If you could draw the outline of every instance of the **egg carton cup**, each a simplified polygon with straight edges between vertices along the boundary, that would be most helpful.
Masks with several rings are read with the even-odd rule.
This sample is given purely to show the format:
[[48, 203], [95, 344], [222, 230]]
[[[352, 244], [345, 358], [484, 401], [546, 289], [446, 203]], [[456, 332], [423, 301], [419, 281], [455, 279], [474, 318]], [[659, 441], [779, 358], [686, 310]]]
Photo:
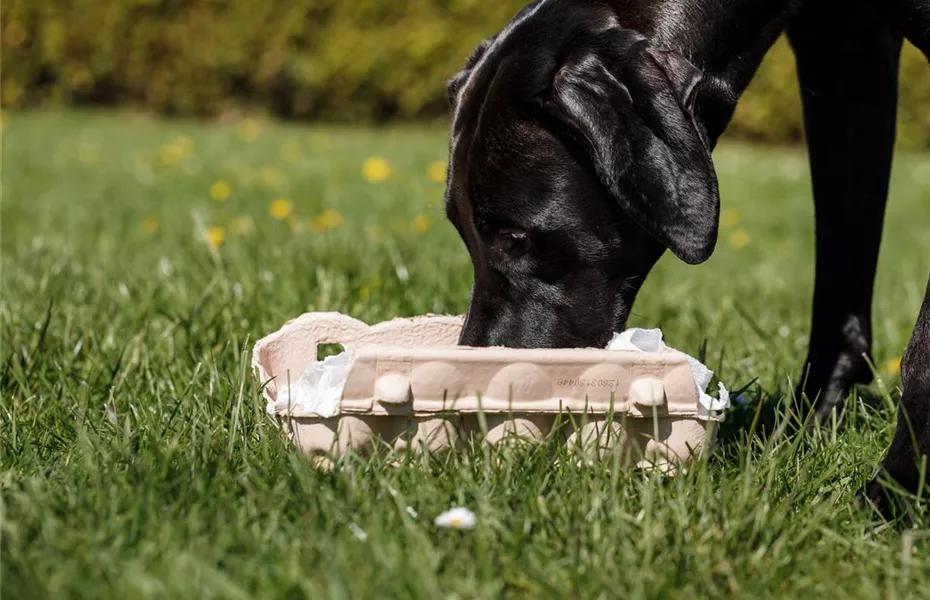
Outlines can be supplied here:
[[469, 436], [478, 436], [491, 445], [513, 438], [537, 443], [552, 433], [567, 436], [568, 447], [602, 458], [618, 453], [624, 463], [671, 472], [713, 444], [721, 417], [702, 410], [687, 356], [677, 351], [656, 352], [592, 349], [544, 349], [476, 348], [456, 345], [463, 325], [463, 317], [436, 315], [394, 319], [371, 326], [340, 313], [308, 313], [288, 322], [278, 331], [258, 341], [253, 351], [253, 366], [266, 400], [274, 402], [282, 385], [295, 381], [316, 359], [319, 344], [342, 344], [354, 357], [341, 396], [338, 416], [326, 418], [302, 411], [295, 405], [274, 415], [300, 449], [322, 467], [349, 450], [361, 451], [385, 444], [400, 453], [416, 450], [443, 452], [460, 449]]

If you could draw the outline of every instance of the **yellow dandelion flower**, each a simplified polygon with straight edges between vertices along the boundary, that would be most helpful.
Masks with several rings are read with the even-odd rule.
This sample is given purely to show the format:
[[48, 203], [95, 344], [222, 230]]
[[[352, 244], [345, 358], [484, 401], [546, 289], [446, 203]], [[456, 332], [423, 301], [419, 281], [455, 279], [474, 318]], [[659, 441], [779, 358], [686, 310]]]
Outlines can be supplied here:
[[744, 249], [750, 242], [750, 235], [746, 229], [738, 228], [729, 236], [729, 242], [731, 246], [737, 249]]
[[328, 209], [320, 215], [320, 223], [324, 229], [330, 229], [338, 227], [342, 223], [342, 218], [340, 213], [334, 209]]
[[738, 226], [741, 222], [741, 215], [739, 211], [731, 209], [722, 211], [720, 218], [720, 224], [724, 227], [730, 228]]
[[173, 144], [167, 144], [161, 148], [160, 156], [162, 164], [166, 166], [174, 166], [180, 163], [184, 156], [181, 150]]
[[243, 142], [250, 143], [256, 141], [260, 135], [261, 129], [260, 125], [255, 120], [247, 118], [239, 122], [236, 126], [236, 134], [239, 140]]
[[289, 140], [284, 143], [281, 148], [281, 156], [284, 161], [294, 164], [299, 162], [301, 158], [301, 149], [299, 143], [293, 140]]
[[195, 144], [193, 140], [186, 136], [181, 135], [175, 138], [172, 143], [183, 157], [187, 157], [193, 155], [195, 151]]
[[308, 223], [311, 230], [316, 232], [329, 230], [337, 227], [341, 224], [342, 220], [341, 214], [337, 211], [333, 209], [328, 209], [315, 218], [314, 218]]
[[268, 210], [270, 215], [274, 218], [280, 220], [287, 219], [293, 212], [293, 203], [288, 199], [282, 197], [271, 202]]
[[213, 200], [222, 202], [228, 199], [231, 194], [231, 189], [228, 183], [224, 180], [218, 180], [211, 185], [209, 192], [210, 195]]
[[139, 227], [141, 232], [146, 236], [150, 236], [155, 233], [158, 229], [160, 224], [158, 218], [154, 216], [149, 216], [142, 220]]
[[365, 180], [371, 183], [379, 183], [389, 179], [391, 172], [391, 168], [387, 160], [381, 157], [371, 157], [364, 162], [362, 168], [362, 174]]
[[210, 247], [214, 249], [218, 249], [225, 242], [226, 234], [223, 228], [216, 226], [210, 226], [205, 233], [205, 240]]
[[424, 233], [430, 229], [432, 223], [429, 217], [421, 214], [417, 216], [412, 220], [411, 225], [414, 230], [419, 233]]
[[87, 143], [82, 143], [78, 148], [77, 153], [79, 161], [87, 165], [95, 164], [99, 162], [100, 156], [99, 148], [95, 144]]
[[160, 155], [162, 164], [169, 166], [173, 166], [178, 164], [184, 159], [190, 156], [194, 153], [195, 146], [193, 140], [185, 136], [179, 136], [161, 148]]
[[899, 375], [901, 368], [902, 357], [897, 357], [888, 360], [883, 363], [882, 370], [885, 374], [892, 376]]
[[369, 283], [365, 283], [358, 289], [357, 296], [360, 301], [367, 301], [370, 299], [372, 291], [372, 287]]
[[427, 168], [427, 174], [430, 180], [439, 183], [443, 183], [446, 181], [447, 165], [446, 161], [434, 161], [429, 164]]
[[245, 216], [243, 217], [237, 217], [230, 222], [229, 229], [230, 233], [234, 235], [240, 235], [251, 234], [255, 228], [254, 222], [251, 217]]
[[262, 187], [275, 190], [280, 190], [284, 188], [287, 182], [286, 175], [278, 169], [271, 167], [260, 167], [258, 174], [258, 182]]

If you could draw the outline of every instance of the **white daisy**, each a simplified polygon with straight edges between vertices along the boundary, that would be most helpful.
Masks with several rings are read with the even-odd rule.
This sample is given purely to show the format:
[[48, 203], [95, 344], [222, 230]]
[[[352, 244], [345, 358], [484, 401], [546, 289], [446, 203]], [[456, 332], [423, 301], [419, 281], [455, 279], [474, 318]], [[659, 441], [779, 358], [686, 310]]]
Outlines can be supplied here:
[[444, 512], [435, 518], [435, 524], [440, 527], [460, 529], [472, 529], [476, 523], [476, 515], [468, 509], [463, 507], [457, 507]]

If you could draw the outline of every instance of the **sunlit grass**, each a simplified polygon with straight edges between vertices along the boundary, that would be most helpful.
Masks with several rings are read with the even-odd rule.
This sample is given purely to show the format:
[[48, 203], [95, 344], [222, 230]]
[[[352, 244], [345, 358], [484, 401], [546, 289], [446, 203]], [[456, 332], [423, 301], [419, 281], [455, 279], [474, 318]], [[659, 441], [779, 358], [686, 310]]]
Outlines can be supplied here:
[[[891, 436], [901, 354], [918, 310], [930, 265], [930, 228], [927, 221], [928, 155], [902, 155], [897, 161], [876, 293], [875, 358], [884, 383], [864, 389], [842, 427], [812, 438], [770, 442], [750, 431], [766, 426], [792, 386], [806, 349], [813, 264], [813, 227], [805, 158], [793, 151], [725, 147], [715, 154], [723, 195], [721, 242], [712, 260], [697, 268], [663, 257], [634, 308], [633, 326], [663, 326], [668, 342], [703, 358], [733, 390], [753, 383], [728, 415], [716, 452], [673, 481], [620, 469], [610, 462], [578, 469], [556, 439], [524, 453], [478, 448], [447, 458], [410, 458], [398, 469], [384, 456], [345, 458], [332, 473], [316, 473], [270, 422], [247, 367], [253, 342], [305, 310], [339, 310], [370, 322], [403, 315], [464, 312], [471, 281], [471, 260], [442, 211], [446, 132], [420, 129], [352, 130], [279, 125], [248, 119], [227, 126], [72, 113], [42, 115], [4, 112], [0, 319], [2, 323], [0, 438], [3, 460], [0, 583], [4, 597], [424, 597], [428, 598], [549, 597], [920, 597], [930, 586], [926, 508], [919, 508], [916, 528], [884, 527], [850, 505], [854, 491], [869, 477]], [[438, 529], [433, 519], [455, 505], [475, 511], [474, 530]]]

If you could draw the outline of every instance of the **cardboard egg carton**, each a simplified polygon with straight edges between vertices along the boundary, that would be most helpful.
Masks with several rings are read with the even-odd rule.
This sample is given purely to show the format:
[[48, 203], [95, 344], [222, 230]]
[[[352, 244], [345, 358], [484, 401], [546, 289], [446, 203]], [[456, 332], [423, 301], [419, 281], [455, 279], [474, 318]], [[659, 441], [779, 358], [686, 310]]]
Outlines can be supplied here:
[[[338, 415], [327, 419], [292, 407], [275, 415], [301, 450], [323, 464], [351, 449], [363, 451], [375, 444], [386, 444], [399, 452], [423, 449], [436, 453], [460, 448], [468, 436], [481, 436], [490, 444], [514, 437], [538, 442], [551, 433], [567, 435], [569, 447], [591, 450], [600, 456], [617, 451], [627, 463], [670, 469], [691, 459], [714, 440], [720, 416], [710, 416], [700, 409], [694, 380], [685, 355], [679, 352], [643, 353], [622, 350], [477, 348], [456, 346], [463, 323], [462, 317], [433, 315], [396, 319], [371, 326], [340, 313], [308, 313], [285, 324], [280, 330], [260, 340], [254, 348], [253, 366], [267, 400], [274, 403], [281, 384], [296, 381], [307, 367], [316, 361], [319, 344], [342, 344], [354, 357], [342, 393]], [[551, 431], [560, 422], [560, 432]]]

